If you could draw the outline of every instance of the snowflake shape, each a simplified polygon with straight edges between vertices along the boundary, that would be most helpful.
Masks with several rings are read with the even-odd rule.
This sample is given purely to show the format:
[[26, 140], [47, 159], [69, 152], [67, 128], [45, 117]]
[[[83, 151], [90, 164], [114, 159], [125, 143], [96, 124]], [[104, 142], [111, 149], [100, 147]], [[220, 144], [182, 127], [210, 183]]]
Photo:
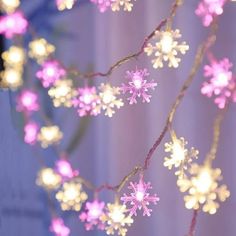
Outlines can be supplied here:
[[102, 109], [103, 110], [105, 110], [105, 115], [111, 117], [112, 117], [115, 112], [114, 107], [118, 108], [118, 109], [124, 105], [122, 99], [118, 99], [117, 96], [118, 95], [120, 94], [120, 88], [118, 87], [112, 87], [109, 83], [105, 84], [102, 83], [99, 88], [101, 92], [99, 94], [99, 99], [100, 97], [99, 103], [96, 108], [95, 111], [98, 112]]
[[23, 70], [23, 66], [25, 62], [25, 52], [23, 48], [21, 47], [15, 46], [11, 46], [8, 50], [2, 53], [2, 58], [4, 61], [4, 66], [6, 67], [15, 68], [19, 70]]
[[178, 179], [177, 184], [179, 187], [181, 192], [185, 192], [188, 191], [188, 195], [184, 196], [185, 205], [187, 209], [195, 209], [195, 210], [199, 209], [201, 204], [204, 212], [208, 212], [210, 214], [215, 214], [218, 208], [219, 208], [219, 204], [217, 200], [222, 202], [226, 200], [230, 196], [230, 192], [228, 190], [226, 185], [219, 186], [218, 180], [219, 182], [222, 178], [220, 169], [212, 169], [210, 165], [206, 164], [200, 166], [197, 164], [193, 164], [189, 172], [191, 177], [186, 176]]
[[51, 86], [52, 85], [54, 85], [55, 81], [59, 80], [62, 77], [66, 75], [66, 71], [62, 68], [58, 61], [54, 60], [48, 60], [50, 61], [46, 61], [42, 64], [42, 68], [36, 74], [37, 78], [41, 80], [43, 87], [47, 88]]
[[97, 5], [100, 11], [101, 12], [103, 13], [104, 12], [109, 8], [110, 8], [112, 1], [113, 0], [90, 0], [91, 2]]
[[[120, 8], [123, 7], [124, 11], [130, 11], [128, 12], [132, 11], [133, 5], [132, 0], [111, 0], [112, 4], [111, 7], [112, 11], [120, 11]], [[137, 0], [133, 0], [135, 1]]]
[[47, 148], [48, 146], [58, 144], [61, 140], [63, 136], [63, 134], [60, 130], [58, 126], [45, 126], [41, 128], [37, 138], [43, 148]]
[[22, 71], [17, 69], [11, 68], [6, 68], [5, 70], [0, 73], [0, 77], [2, 78], [1, 84], [2, 82], [4, 86], [13, 90], [16, 90], [23, 85], [23, 78]]
[[69, 9], [69, 10], [73, 8], [74, 5], [77, 0], [56, 0], [56, 3], [58, 10], [62, 11], [68, 9]]
[[88, 197], [86, 193], [83, 191], [81, 183], [75, 180], [71, 180], [69, 181], [64, 183], [62, 186], [61, 190], [56, 194], [56, 198], [60, 203], [61, 207], [63, 211], [70, 210], [80, 211], [82, 204], [86, 201]]
[[81, 213], [79, 217], [82, 222], [85, 222], [85, 226], [86, 230], [93, 230], [96, 225], [98, 229], [103, 230], [104, 230], [105, 226], [103, 222], [100, 219], [101, 215], [103, 215], [104, 214], [103, 209], [104, 211], [105, 204], [104, 202], [100, 202], [96, 200], [92, 201], [94, 202], [87, 202], [85, 207], [85, 211]]
[[54, 106], [57, 107], [61, 106], [70, 107], [72, 106], [72, 99], [77, 95], [77, 91], [73, 88], [73, 85], [72, 80], [66, 79], [60, 79], [62, 80], [57, 80], [54, 85], [48, 92], [49, 96], [52, 98]]
[[144, 50], [147, 54], [149, 56], [153, 54], [156, 58], [152, 60], [153, 66], [155, 68], [162, 68], [163, 66], [163, 61], [169, 61], [168, 66], [171, 67], [177, 68], [178, 67], [181, 60], [181, 59], [177, 57], [178, 52], [182, 53], [180, 54], [185, 54], [189, 47], [186, 43], [187, 42], [182, 42], [180, 45], [177, 40], [181, 38], [180, 30], [176, 29], [177, 30], [157, 31], [155, 33], [155, 34], [154, 38], [158, 40], [153, 46], [150, 42]]
[[157, 85], [157, 83], [154, 83], [154, 80], [149, 81], [151, 82], [147, 82], [147, 80], [143, 79], [148, 76], [149, 76], [147, 69], [139, 70], [136, 67], [136, 71], [127, 71], [126, 74], [126, 78], [130, 80], [127, 85], [123, 83], [121, 87], [121, 91], [124, 93], [128, 92], [132, 95], [131, 96], [129, 99], [128, 97], [129, 103], [130, 104], [138, 103], [137, 102], [136, 98], [138, 97], [142, 97], [144, 103], [145, 102], [150, 102], [151, 95], [147, 94], [148, 89], [152, 89], [154, 90]]
[[173, 168], [171, 167], [180, 168], [174, 173], [179, 176], [183, 176], [184, 175], [184, 171], [187, 170], [189, 164], [192, 163], [193, 159], [197, 159], [198, 157], [199, 151], [197, 150], [193, 147], [189, 150], [184, 147], [189, 143], [183, 138], [184, 137], [178, 138], [174, 135], [172, 135], [172, 142], [166, 143], [165, 144], [165, 152], [169, 152], [170, 153], [170, 157], [165, 157], [164, 160], [164, 166], [168, 168], [169, 170]]
[[75, 170], [74, 171], [70, 163], [65, 159], [59, 159], [61, 160], [57, 160], [55, 164], [55, 168], [54, 168], [57, 173], [64, 179], [62, 180], [68, 180], [73, 178], [79, 175], [79, 171]]
[[69, 236], [70, 232], [70, 229], [66, 226], [65, 225], [63, 219], [59, 218], [53, 218], [50, 226], [50, 231], [56, 235], [54, 236]]
[[78, 94], [79, 96], [73, 100], [73, 104], [75, 108], [76, 108], [79, 115], [80, 116], [82, 117], [87, 115], [91, 115], [95, 116], [99, 114], [100, 113], [100, 109], [97, 109], [98, 104], [100, 103], [100, 99], [98, 95], [95, 87], [86, 87], [82, 88], [79, 88], [78, 90]]
[[130, 215], [126, 215], [126, 214], [128, 210], [127, 210], [125, 205], [121, 205], [117, 202], [116, 202], [113, 204], [108, 203], [107, 206], [107, 212], [100, 217], [101, 221], [105, 223], [106, 223], [105, 229], [107, 234], [109, 235], [112, 234], [112, 236], [115, 232], [116, 230], [118, 233], [118, 235], [125, 236], [127, 232], [126, 224], [128, 226], [130, 226], [133, 222], [133, 220]]
[[143, 210], [143, 216], [148, 215], [146, 216], [150, 216], [152, 211], [152, 209], [148, 208], [148, 207], [150, 203], [157, 204], [157, 203], [159, 200], [159, 199], [156, 194], [155, 194], [151, 196], [149, 192], [148, 194], [148, 190], [152, 189], [152, 187], [150, 182], [146, 183], [143, 181], [143, 177], [141, 177], [138, 183], [136, 183], [130, 182], [130, 186], [128, 188], [133, 191], [133, 192], [128, 195], [124, 194], [124, 196], [120, 198], [124, 203], [125, 204], [129, 201], [132, 206], [131, 210], [130, 208], [129, 211], [131, 216], [135, 215], [136, 217], [137, 213], [137, 209], [141, 210], [142, 208]]
[[17, 35], [20, 35], [25, 34], [28, 26], [28, 22], [25, 18], [24, 14], [22, 12], [18, 11], [15, 12], [4, 16], [1, 16], [0, 19], [0, 34], [4, 34], [5, 37], [9, 39], [10, 39]]
[[207, 77], [211, 77], [211, 78], [209, 82], [204, 82], [202, 86], [201, 93], [206, 96], [209, 97], [215, 96], [214, 102], [217, 104], [220, 109], [223, 109], [228, 101], [231, 99], [232, 101], [236, 102], [236, 81], [232, 74], [230, 70], [232, 66], [232, 63], [226, 58], [225, 58], [220, 61], [213, 61], [212, 60], [211, 65], [206, 65], [204, 68], [204, 76]]
[[223, 7], [227, 0], [202, 0], [202, 2], [200, 2], [195, 12], [196, 14], [197, 15], [202, 18], [202, 22], [205, 27], [208, 27], [212, 22], [215, 16], [220, 15], [223, 13]]

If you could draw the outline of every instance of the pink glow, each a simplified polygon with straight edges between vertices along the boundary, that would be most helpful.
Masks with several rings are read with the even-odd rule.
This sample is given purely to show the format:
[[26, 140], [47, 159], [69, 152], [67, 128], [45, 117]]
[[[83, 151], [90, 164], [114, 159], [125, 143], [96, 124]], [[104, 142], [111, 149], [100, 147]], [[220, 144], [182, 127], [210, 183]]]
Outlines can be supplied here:
[[54, 84], [56, 80], [58, 80], [62, 77], [66, 75], [66, 71], [62, 68], [58, 61], [54, 60], [50, 60], [43, 63], [41, 70], [39, 70], [36, 74], [36, 75], [41, 81], [43, 86], [46, 88]]
[[52, 220], [50, 228], [50, 231], [56, 235], [54, 236], [69, 236], [70, 232], [70, 229], [64, 225], [64, 221], [60, 218], [56, 218], [52, 219]]
[[148, 207], [150, 203], [157, 204], [157, 203], [159, 200], [159, 199], [156, 194], [155, 194], [151, 196], [148, 192], [149, 189], [152, 189], [151, 183], [146, 183], [143, 181], [143, 177], [140, 177], [140, 179], [138, 183], [136, 183], [130, 182], [130, 186], [128, 188], [133, 192], [128, 195], [124, 194], [124, 196], [120, 198], [124, 203], [125, 204], [129, 202], [131, 206], [131, 208], [129, 209], [131, 217], [133, 215], [137, 216], [137, 211], [139, 208], [139, 210], [143, 209], [143, 216], [148, 215], [146, 216], [150, 216], [151, 214], [152, 209], [148, 208]]
[[21, 35], [25, 33], [27, 29], [28, 23], [24, 16], [22, 12], [18, 11], [11, 14], [2, 16], [0, 18], [0, 34], [4, 34], [6, 38], [11, 38], [15, 36], [16, 35]]
[[123, 83], [121, 87], [121, 91], [124, 93], [128, 92], [132, 96], [128, 98], [130, 104], [138, 103], [137, 102], [137, 97], [142, 97], [142, 101], [145, 102], [150, 102], [151, 95], [147, 94], [148, 89], [150, 89], [154, 90], [157, 85], [157, 83], [156, 83], [152, 80], [149, 82], [144, 78], [150, 75], [149, 74], [147, 71], [147, 69], [139, 70], [138, 71], [137, 67], [135, 71], [127, 71], [126, 74], [126, 78], [130, 80], [127, 85]]
[[209, 97], [215, 96], [214, 102], [218, 105], [219, 108], [223, 109], [228, 101], [230, 100], [235, 101], [235, 86], [236, 88], [235, 77], [234, 79], [232, 73], [230, 70], [232, 67], [232, 63], [226, 58], [224, 58], [224, 59], [218, 62], [219, 61], [213, 61], [212, 60], [211, 65], [206, 65], [204, 68], [204, 77], [208, 77], [212, 78], [208, 82], [204, 82], [202, 86], [201, 93]]
[[95, 227], [93, 226], [97, 226], [97, 228], [103, 230], [104, 228], [104, 224], [100, 221], [100, 217], [103, 213], [103, 211], [105, 204], [104, 202], [100, 202], [96, 200], [95, 201], [86, 203], [85, 211], [80, 214], [80, 220], [83, 222], [85, 222], [85, 226], [86, 230], [91, 230]]
[[96, 109], [95, 109], [100, 100], [97, 94], [96, 88], [94, 87], [87, 87], [83, 88], [79, 88], [78, 91], [79, 97], [73, 100], [73, 104], [75, 108], [77, 108], [78, 115], [82, 117], [87, 115], [91, 115], [95, 116], [98, 115], [99, 111]]
[[26, 124], [24, 128], [25, 136], [24, 135], [24, 140], [27, 144], [34, 145], [36, 143], [37, 139], [38, 132], [39, 128], [37, 124], [34, 122], [30, 122]]
[[97, 5], [100, 11], [101, 12], [103, 13], [104, 12], [111, 6], [112, 0], [90, 0], [91, 2]]
[[211, 24], [214, 18], [214, 16], [219, 15], [221, 15], [223, 12], [223, 7], [226, 2], [226, 0], [201, 0], [203, 1], [199, 3], [198, 7], [195, 12], [196, 14], [197, 15], [202, 18], [203, 25], [207, 27]]
[[20, 94], [17, 98], [17, 106], [16, 108], [17, 110], [22, 112], [23, 111], [31, 112], [32, 111], [37, 111], [39, 110], [38, 95], [34, 92], [29, 90], [25, 90], [20, 93]]
[[57, 160], [55, 166], [56, 164], [56, 172], [60, 175], [65, 179], [70, 179], [78, 175], [80, 173], [77, 171], [73, 170], [71, 164], [66, 160]]

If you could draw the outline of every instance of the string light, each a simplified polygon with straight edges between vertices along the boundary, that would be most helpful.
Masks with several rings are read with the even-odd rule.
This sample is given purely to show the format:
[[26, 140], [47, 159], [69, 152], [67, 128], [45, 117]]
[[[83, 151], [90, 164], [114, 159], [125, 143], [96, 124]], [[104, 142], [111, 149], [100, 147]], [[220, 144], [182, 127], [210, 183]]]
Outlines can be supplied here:
[[55, 234], [55, 236], [69, 236], [70, 234], [70, 229], [66, 226], [65, 225], [63, 219], [59, 218], [53, 218], [51, 222], [50, 229], [51, 232]]
[[16, 68], [18, 70], [22, 70], [23, 65], [26, 59], [25, 56], [25, 52], [23, 48], [21, 47], [15, 46], [11, 46], [9, 49], [2, 54], [2, 58], [4, 61], [4, 66], [7, 67]]
[[38, 126], [35, 122], [31, 121], [27, 123], [24, 128], [24, 134], [25, 132], [24, 139], [25, 143], [32, 145], [34, 145], [37, 141], [39, 127]]
[[112, 0], [111, 3], [111, 7], [112, 11], [120, 11], [121, 7], [122, 9], [123, 7], [124, 11], [128, 11], [128, 12], [132, 11], [133, 5], [133, 1], [137, 1], [135, 0]]
[[180, 32], [177, 28], [176, 30], [158, 31], [155, 32], [155, 34], [154, 38], [158, 40], [154, 45], [150, 43], [149, 42], [146, 48], [144, 49], [148, 56], [150, 56], [154, 54], [156, 58], [152, 60], [153, 66], [156, 69], [160, 67], [161, 69], [163, 66], [163, 61], [169, 61], [168, 66], [171, 67], [177, 68], [178, 67], [181, 60], [181, 59], [177, 57], [178, 52], [184, 55], [189, 48], [185, 41], [179, 44], [178, 40], [182, 37], [181, 36]]
[[78, 171], [74, 170], [73, 169], [70, 163], [66, 160], [60, 159], [62, 160], [57, 160], [55, 164], [55, 171], [64, 179], [70, 179], [78, 175], [79, 173]]
[[6, 68], [5, 70], [1, 72], [1, 77], [3, 81], [2, 82], [6, 84], [7, 87], [13, 90], [16, 90], [23, 85], [22, 72], [18, 70], [10, 68]]
[[109, 8], [110, 8], [112, 1], [113, 0], [90, 0], [91, 2], [97, 5], [100, 11], [101, 12], [103, 13], [104, 12]]
[[81, 183], [72, 180], [68, 182], [65, 182], [62, 186], [61, 190], [56, 194], [56, 198], [60, 203], [61, 207], [63, 211], [70, 210], [80, 211], [82, 205], [87, 199], [87, 194], [82, 190], [82, 186]]
[[66, 9], [72, 9], [76, 1], [77, 0], [56, 0], [56, 3], [58, 10], [62, 11]]
[[3, 11], [7, 13], [12, 13], [19, 7], [20, 3], [20, 1], [18, 0], [0, 0], [0, 7], [1, 11]]
[[58, 126], [45, 126], [41, 128], [39, 133], [38, 136], [38, 140], [43, 148], [47, 148], [49, 146], [54, 144], [58, 144], [62, 138], [63, 137], [63, 133], [60, 130]]

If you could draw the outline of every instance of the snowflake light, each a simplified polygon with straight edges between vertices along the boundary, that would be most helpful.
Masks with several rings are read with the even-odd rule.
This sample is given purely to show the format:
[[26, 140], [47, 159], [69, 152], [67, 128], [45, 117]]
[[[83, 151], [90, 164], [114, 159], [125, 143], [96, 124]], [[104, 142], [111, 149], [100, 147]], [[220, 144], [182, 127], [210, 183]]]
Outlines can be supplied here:
[[55, 52], [55, 46], [49, 43], [43, 38], [37, 38], [29, 43], [29, 57], [33, 58], [34, 59], [40, 64], [46, 60], [47, 60], [49, 56]]
[[100, 219], [101, 215], [105, 213], [103, 211], [105, 204], [104, 202], [100, 202], [97, 200], [92, 201], [94, 202], [87, 202], [85, 207], [85, 211], [81, 213], [79, 217], [82, 222], [85, 222], [85, 226], [86, 230], [91, 230], [96, 226], [98, 229], [103, 230], [104, 230], [105, 226]]
[[[123, 11], [130, 11], [128, 12], [132, 11], [133, 5], [133, 0], [113, 0], [112, 1], [111, 7], [112, 11], [119, 11], [121, 7], [122, 8], [125, 10]], [[135, 1], [137, 0], [134, 0]]]
[[25, 125], [24, 130], [24, 140], [27, 144], [34, 145], [36, 143], [38, 134], [39, 127], [38, 126], [36, 123], [31, 121], [32, 122], [29, 122]]
[[22, 86], [23, 84], [22, 73], [23, 72], [12, 68], [6, 68], [5, 70], [1, 72], [1, 77], [3, 81], [2, 82], [9, 88], [13, 90], [15, 90]]
[[61, 79], [63, 80], [59, 80], [55, 81], [54, 85], [48, 92], [49, 96], [52, 98], [54, 106], [57, 107], [61, 106], [70, 107], [72, 106], [72, 99], [77, 95], [77, 91], [73, 88], [73, 85], [72, 80], [66, 79]]
[[147, 94], [148, 89], [154, 89], [157, 85], [157, 83], [156, 83], [152, 80], [149, 82], [144, 78], [150, 75], [149, 74], [147, 70], [148, 69], [138, 70], [137, 67], [135, 71], [127, 71], [126, 74], [126, 78], [130, 80], [127, 84], [122, 83], [121, 90], [124, 94], [125, 93], [127, 92], [131, 94], [131, 97], [128, 98], [130, 104], [132, 104], [137, 103], [136, 97], [142, 97], [142, 101], [145, 102], [150, 102], [151, 95]]
[[49, 145], [58, 144], [62, 138], [63, 137], [63, 133], [60, 130], [58, 126], [45, 126], [41, 128], [39, 133], [38, 136], [38, 140], [43, 148], [47, 148]]
[[58, 10], [62, 11], [66, 9], [72, 9], [76, 1], [77, 0], [56, 0], [56, 3]]
[[38, 176], [36, 181], [37, 185], [38, 185], [46, 189], [47, 190], [53, 190], [58, 189], [61, 183], [61, 179], [60, 175], [57, 174], [53, 169], [49, 168], [44, 168], [39, 171]]
[[50, 61], [46, 61], [42, 64], [42, 68], [36, 74], [37, 78], [38, 78], [41, 80], [42, 84], [45, 88], [48, 88], [50, 86], [54, 85], [55, 81], [59, 80], [61, 77], [65, 76], [66, 72], [61, 66], [58, 61], [54, 60], [48, 60]]
[[188, 191], [188, 195], [184, 196], [185, 205], [187, 209], [199, 209], [201, 205], [204, 212], [208, 212], [210, 214], [215, 214], [219, 206], [218, 200], [222, 202], [226, 200], [230, 196], [230, 192], [228, 190], [226, 185], [219, 186], [218, 180], [219, 182], [222, 178], [220, 169], [212, 169], [210, 165], [206, 164], [200, 166], [197, 164], [193, 164], [189, 172], [190, 173], [190, 177], [185, 176], [184, 178], [179, 178], [177, 182], [181, 192], [185, 192]]
[[34, 91], [28, 90], [23, 90], [19, 95], [17, 98], [17, 104], [16, 109], [21, 112], [27, 112], [38, 111], [39, 109], [38, 96]]
[[60, 203], [62, 210], [66, 211], [67, 210], [71, 210], [80, 211], [82, 205], [87, 199], [87, 194], [83, 191], [82, 186], [80, 182], [71, 180], [72, 181], [66, 182], [62, 185], [62, 189], [56, 194], [56, 198]]
[[59, 160], [57, 160], [55, 164], [55, 171], [64, 179], [70, 179], [78, 175], [80, 173], [77, 171], [73, 170], [71, 165], [67, 160], [61, 159]]
[[28, 25], [28, 23], [24, 16], [22, 12], [18, 11], [11, 14], [3, 16], [0, 17], [0, 34], [5, 34], [3, 35], [7, 38], [12, 38], [17, 35], [21, 35], [25, 33]]
[[178, 138], [174, 135], [172, 135], [172, 142], [166, 143], [165, 144], [165, 152], [170, 153], [170, 157], [165, 157], [164, 162], [164, 166], [168, 168], [168, 169], [172, 169], [172, 167], [179, 168], [175, 173], [177, 175], [183, 176], [185, 170], [187, 170], [189, 164], [192, 163], [193, 159], [197, 159], [198, 157], [199, 151], [192, 147], [189, 151], [185, 146], [189, 143], [183, 138], [184, 137]]
[[25, 61], [25, 53], [23, 48], [22, 47], [12, 46], [9, 49], [2, 54], [2, 57], [4, 61], [4, 66], [7, 67], [16, 68], [17, 70], [21, 70], [24, 68], [22, 68]]
[[7, 13], [12, 13], [19, 7], [20, 3], [20, 1], [18, 0], [0, 0], [0, 7], [1, 11], [3, 11]]
[[102, 83], [99, 88], [101, 92], [99, 94], [100, 99], [99, 103], [96, 108], [96, 111], [105, 110], [105, 115], [111, 117], [112, 117], [115, 112], [114, 108], [118, 108], [118, 109], [124, 105], [122, 99], [118, 99], [117, 96], [118, 95], [120, 94], [120, 88], [118, 87], [112, 87], [109, 83], [105, 84]]
[[204, 68], [204, 75], [205, 77], [209, 77], [211, 78], [209, 82], [204, 82], [202, 86], [201, 92], [208, 97], [216, 96], [215, 97], [214, 101], [218, 106], [219, 108], [223, 109], [228, 101], [231, 100], [235, 102], [236, 102], [236, 81], [232, 74], [231, 70], [232, 64], [227, 58], [222, 59], [224, 60], [218, 61], [213, 61], [212, 60], [211, 65], [206, 65]]
[[97, 94], [96, 88], [94, 87], [85, 87], [83, 88], [79, 88], [78, 91], [78, 98], [76, 98], [73, 100], [73, 104], [75, 108], [76, 108], [79, 115], [80, 116], [82, 117], [87, 115], [91, 115], [95, 116], [99, 114], [97, 113], [100, 113], [100, 109], [97, 109], [97, 105], [99, 104], [100, 100], [99, 96]]
[[50, 226], [50, 231], [56, 236], [69, 236], [70, 234], [70, 229], [66, 226], [65, 225], [63, 219], [59, 218], [53, 218]]
[[150, 216], [151, 214], [152, 209], [148, 208], [148, 207], [150, 203], [157, 204], [157, 203], [159, 200], [159, 199], [156, 194], [152, 195], [152, 197], [148, 191], [148, 190], [152, 189], [151, 183], [150, 182], [146, 183], [143, 181], [143, 177], [140, 177], [140, 179], [138, 183], [136, 183], [130, 182], [130, 186], [128, 188], [133, 192], [129, 194], [131, 195], [124, 194], [124, 195], [121, 199], [124, 203], [125, 204], [130, 203], [131, 207], [129, 210], [131, 216], [134, 215], [135, 215], [136, 217], [138, 208], [139, 210], [143, 209], [143, 216], [148, 215], [146, 216]]
[[107, 234], [109, 235], [111, 234], [113, 235], [117, 230], [118, 235], [125, 236], [127, 232], [127, 230], [126, 226], [130, 226], [133, 222], [133, 220], [129, 214], [127, 214], [128, 210], [127, 210], [125, 205], [121, 205], [117, 202], [113, 203], [115, 204], [108, 203], [107, 206], [107, 212], [100, 217], [101, 221], [105, 223], [106, 223], [105, 229]]
[[186, 42], [179, 43], [178, 41], [181, 37], [180, 31], [177, 28], [176, 30], [158, 31], [155, 32], [155, 34], [154, 38], [158, 40], [154, 45], [150, 43], [148, 43], [147, 47], [143, 50], [148, 54], [146, 55], [150, 56], [154, 53], [155, 59], [152, 60], [153, 66], [155, 68], [162, 68], [163, 66], [163, 61], [169, 61], [168, 66], [171, 67], [177, 68], [178, 67], [181, 60], [181, 59], [177, 57], [177, 53], [185, 54], [189, 47], [186, 43]]
[[215, 16], [220, 15], [223, 13], [223, 7], [227, 0], [202, 0], [199, 4], [195, 12], [196, 14], [197, 15], [202, 18], [202, 22], [205, 27], [208, 27], [212, 22]]
[[109, 8], [110, 8], [112, 1], [113, 0], [90, 0], [91, 2], [97, 5], [100, 11], [100, 12], [104, 12]]

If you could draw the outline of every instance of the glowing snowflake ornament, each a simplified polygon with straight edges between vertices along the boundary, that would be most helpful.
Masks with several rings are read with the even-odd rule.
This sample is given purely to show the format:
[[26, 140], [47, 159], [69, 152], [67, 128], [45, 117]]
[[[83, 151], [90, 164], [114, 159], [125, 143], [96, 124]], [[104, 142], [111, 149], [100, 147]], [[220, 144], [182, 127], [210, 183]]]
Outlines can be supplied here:
[[139, 182], [137, 183], [130, 182], [130, 186], [128, 188], [133, 191], [130, 195], [123, 194], [125, 195], [120, 199], [124, 202], [124, 204], [128, 203], [132, 206], [129, 210], [131, 216], [134, 215], [135, 215], [136, 217], [138, 208], [139, 210], [143, 209], [143, 216], [148, 215], [146, 216], [150, 216], [151, 214], [152, 209], [148, 208], [148, 207], [150, 203], [157, 204], [157, 203], [159, 200], [159, 199], [156, 194], [152, 195], [152, 197], [148, 191], [148, 190], [152, 189], [151, 183], [150, 182], [146, 183], [143, 181], [143, 177], [141, 175]]
[[126, 78], [130, 80], [127, 84], [122, 83], [121, 90], [124, 94], [125, 93], [127, 92], [131, 94], [131, 96], [132, 97], [128, 98], [129, 102], [131, 105], [138, 102], [137, 101], [136, 98], [138, 97], [142, 97], [143, 102], [150, 102], [151, 95], [147, 94], [147, 91], [150, 89], [154, 90], [157, 85], [157, 83], [155, 83], [152, 79], [149, 83], [145, 78], [145, 77], [149, 76], [147, 69], [139, 70], [136, 68], [136, 71], [127, 71], [126, 74]]
[[70, 163], [66, 160], [60, 159], [62, 160], [57, 160], [55, 164], [55, 171], [65, 180], [71, 179], [72, 178], [78, 175], [80, 173], [77, 171], [72, 169], [72, 167]]
[[59, 218], [53, 218], [50, 226], [50, 231], [56, 236], [69, 236], [70, 234], [70, 229], [66, 226], [65, 225], [63, 219]]
[[56, 3], [58, 10], [62, 11], [68, 9], [72, 9], [74, 5], [77, 0], [56, 0]]
[[193, 159], [197, 159], [198, 157], [199, 151], [192, 147], [191, 148], [190, 150], [186, 149], [186, 147], [185, 147], [188, 143], [183, 137], [179, 138], [178, 138], [174, 135], [172, 135], [172, 142], [166, 143], [165, 144], [165, 152], [170, 153], [170, 157], [165, 157], [164, 162], [164, 166], [168, 168], [168, 169], [172, 169], [172, 167], [179, 168], [175, 173], [176, 175], [183, 176], [185, 170], [187, 170], [188, 166], [192, 163]]
[[187, 42], [183, 42], [179, 44], [178, 41], [181, 37], [180, 31], [177, 28], [176, 30], [158, 31], [155, 32], [155, 34], [154, 38], [158, 40], [154, 45], [150, 43], [148, 43], [147, 47], [143, 50], [148, 54], [146, 55], [150, 56], [154, 53], [155, 59], [152, 60], [153, 66], [155, 68], [162, 68], [163, 66], [163, 61], [169, 61], [168, 66], [171, 67], [177, 68], [178, 67], [181, 60], [181, 59], [177, 57], [177, 53], [185, 54], [189, 47], [186, 43]]
[[133, 1], [137, 1], [135, 0], [111, 0], [112, 3], [111, 6], [112, 11], [120, 11], [121, 8], [125, 9], [123, 10], [126, 11], [130, 11], [128, 12], [132, 11], [133, 5]]
[[32, 145], [36, 144], [38, 133], [39, 128], [38, 125], [34, 122], [31, 121], [27, 123], [24, 128], [24, 139], [25, 143]]
[[205, 77], [209, 77], [211, 78], [209, 82], [204, 82], [202, 86], [201, 92], [208, 97], [216, 96], [215, 97], [214, 102], [217, 104], [220, 109], [223, 109], [228, 101], [231, 100], [235, 102], [236, 102], [236, 81], [230, 69], [232, 68], [232, 63], [226, 58], [222, 59], [224, 60], [218, 61], [213, 61], [212, 60], [211, 65], [206, 65], [204, 68], [204, 75]]
[[223, 7], [227, 0], [202, 0], [199, 4], [195, 12], [196, 14], [197, 15], [202, 18], [202, 22], [205, 27], [208, 27], [212, 22], [215, 16], [220, 15], [223, 13]]
[[61, 179], [60, 175], [57, 174], [53, 169], [49, 168], [44, 168], [39, 171], [38, 176], [36, 181], [37, 185], [38, 185], [46, 189], [47, 190], [53, 190], [58, 189], [61, 183]]
[[112, 117], [115, 112], [114, 108], [118, 108], [118, 109], [124, 105], [122, 99], [118, 99], [117, 96], [118, 95], [120, 94], [120, 88], [118, 87], [112, 87], [109, 83], [105, 84], [102, 83], [99, 88], [100, 90], [99, 96], [100, 98], [99, 103], [96, 108], [95, 111], [98, 112], [102, 109], [103, 110], [105, 110], [105, 115], [111, 117]]
[[57, 107], [61, 106], [70, 107], [72, 106], [72, 99], [77, 95], [77, 91], [73, 88], [73, 84], [72, 80], [66, 79], [63, 79], [55, 81], [54, 85], [48, 92], [49, 96], [52, 98], [54, 106]]
[[226, 200], [230, 196], [230, 192], [228, 190], [226, 185], [219, 186], [218, 180], [219, 182], [222, 178], [220, 169], [212, 169], [208, 164], [204, 164], [202, 167], [197, 164], [193, 164], [189, 172], [191, 177], [186, 176], [178, 179], [177, 184], [179, 187], [181, 192], [187, 192], [188, 190], [188, 195], [184, 196], [185, 205], [187, 209], [199, 209], [201, 204], [204, 212], [208, 212], [210, 214], [215, 214], [218, 208], [219, 208], [219, 204], [217, 200], [222, 202]]
[[0, 7], [1, 11], [3, 11], [7, 13], [12, 13], [19, 7], [20, 3], [20, 1], [18, 0], [0, 0]]
[[100, 219], [101, 215], [103, 215], [104, 214], [103, 209], [104, 211], [105, 204], [104, 202], [100, 202], [97, 200], [92, 201], [94, 202], [87, 202], [85, 207], [85, 211], [81, 213], [79, 217], [82, 222], [85, 222], [85, 226], [86, 230], [90, 230], [94, 229], [95, 225], [98, 229], [103, 230], [104, 230], [105, 226], [101, 220]]
[[76, 108], [79, 115], [80, 116], [82, 117], [88, 115], [96, 116], [97, 115], [100, 113], [100, 109], [97, 109], [98, 104], [100, 103], [100, 99], [98, 95], [95, 87], [85, 87], [83, 88], [79, 88], [78, 91], [78, 98], [76, 98], [73, 100], [73, 104], [75, 108]]
[[4, 61], [4, 66], [7, 67], [16, 68], [18, 70], [23, 70], [23, 65], [25, 61], [25, 53], [23, 48], [22, 47], [12, 46], [9, 49], [2, 54], [2, 57]]
[[58, 144], [62, 138], [63, 137], [63, 133], [60, 130], [58, 126], [45, 126], [41, 128], [39, 133], [38, 136], [38, 140], [43, 148], [47, 148], [48, 146]]
[[100, 217], [101, 221], [105, 223], [106, 224], [105, 229], [107, 234], [109, 235], [111, 234], [112, 236], [115, 232], [116, 230], [118, 233], [118, 235], [125, 236], [127, 232], [127, 230], [126, 226], [130, 226], [133, 222], [133, 220], [129, 214], [127, 215], [128, 210], [127, 210], [125, 205], [121, 205], [117, 202], [113, 203], [115, 204], [108, 203], [107, 206], [107, 212]]
[[22, 71], [17, 69], [11, 68], [6, 68], [5, 70], [1, 72], [1, 76], [2, 80], [1, 82], [5, 84], [7, 88], [9, 88], [13, 90], [16, 90], [23, 85], [22, 72]]
[[11, 14], [3, 16], [0, 17], [0, 34], [3, 34], [5, 37], [10, 39], [17, 35], [21, 35], [25, 33], [27, 29], [28, 25], [28, 23], [24, 16], [22, 12], [18, 11]]
[[46, 60], [47, 60], [49, 56], [55, 52], [55, 46], [49, 43], [43, 38], [37, 38], [29, 43], [29, 57], [33, 58], [34, 59], [40, 64]]
[[87, 199], [87, 194], [83, 191], [81, 183], [75, 180], [70, 180], [69, 182], [65, 182], [62, 186], [62, 189], [56, 194], [56, 198], [60, 203], [61, 207], [63, 211], [70, 210], [80, 211], [82, 205]]
[[112, 1], [113, 0], [90, 0], [91, 2], [97, 5], [100, 11], [100, 12], [104, 12], [109, 8], [110, 8]]
[[29, 90], [24, 90], [23, 89], [17, 98], [17, 105], [16, 107], [17, 111], [24, 112], [22, 111], [27, 112], [38, 111], [39, 109], [38, 95], [33, 91]]
[[61, 78], [66, 75], [66, 71], [62, 68], [58, 61], [54, 60], [48, 60], [50, 61], [46, 61], [42, 64], [42, 68], [36, 74], [37, 78], [41, 80], [43, 87], [47, 88], [55, 84], [55, 82]]

